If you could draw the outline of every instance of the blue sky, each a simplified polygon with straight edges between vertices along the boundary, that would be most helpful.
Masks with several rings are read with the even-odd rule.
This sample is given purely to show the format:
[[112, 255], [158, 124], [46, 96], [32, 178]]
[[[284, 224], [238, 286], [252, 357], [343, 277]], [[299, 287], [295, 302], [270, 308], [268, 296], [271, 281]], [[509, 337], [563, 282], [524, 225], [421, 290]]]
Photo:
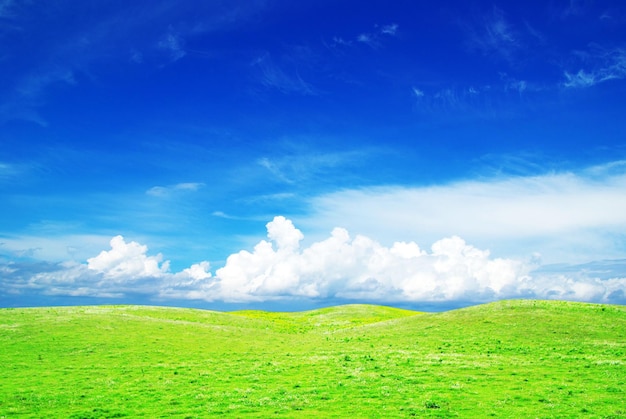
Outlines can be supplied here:
[[541, 2], [299, 1], [38, 1], [0, 0], [0, 306], [122, 302], [217, 307], [305, 308], [341, 302], [373, 302], [412, 307], [451, 307], [506, 298], [553, 298], [626, 304], [626, 7], [619, 1], [570, 0]]

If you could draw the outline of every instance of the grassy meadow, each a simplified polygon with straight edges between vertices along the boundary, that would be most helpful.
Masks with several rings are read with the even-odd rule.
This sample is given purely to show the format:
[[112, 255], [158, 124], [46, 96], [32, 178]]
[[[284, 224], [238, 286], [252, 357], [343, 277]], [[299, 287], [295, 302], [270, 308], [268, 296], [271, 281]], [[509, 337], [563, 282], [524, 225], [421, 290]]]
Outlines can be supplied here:
[[137, 306], [110, 306], [0, 309], [0, 418], [180, 418], [235, 417], [405, 418], [414, 417], [582, 418], [626, 418], [626, 306], [522, 300], [499, 302], [441, 313], [421, 313], [372, 305], [349, 305], [295, 313], [248, 311], [225, 313], [201, 310]]

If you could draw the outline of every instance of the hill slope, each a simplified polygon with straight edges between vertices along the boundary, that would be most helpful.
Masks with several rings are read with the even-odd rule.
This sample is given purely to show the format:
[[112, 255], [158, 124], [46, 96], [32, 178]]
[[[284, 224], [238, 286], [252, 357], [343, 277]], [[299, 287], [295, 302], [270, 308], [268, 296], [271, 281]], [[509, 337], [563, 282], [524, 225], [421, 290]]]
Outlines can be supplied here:
[[486, 417], [626, 417], [626, 308], [618, 306], [538, 301], [507, 301], [436, 314], [423, 314], [386, 307], [359, 305], [335, 307], [299, 313], [225, 312], [136, 306], [0, 309], [0, 417], [65, 417], [69, 418], [158, 417], [200, 418], [218, 414], [233, 417]]

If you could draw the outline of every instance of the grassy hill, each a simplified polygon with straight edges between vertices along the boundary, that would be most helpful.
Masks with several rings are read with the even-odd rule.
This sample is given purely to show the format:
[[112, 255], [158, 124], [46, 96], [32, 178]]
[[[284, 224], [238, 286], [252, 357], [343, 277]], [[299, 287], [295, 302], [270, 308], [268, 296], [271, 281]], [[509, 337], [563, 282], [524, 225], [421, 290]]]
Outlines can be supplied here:
[[437, 314], [426, 314], [380, 306], [350, 305], [296, 313], [274, 313], [254, 311], [227, 313], [188, 309], [130, 306], [0, 309], [0, 418], [103, 418], [126, 417], [167, 418], [242, 417], [330, 417], [377, 418], [410, 417], [556, 417], [626, 418], [626, 307], [576, 303], [521, 300], [500, 302]]

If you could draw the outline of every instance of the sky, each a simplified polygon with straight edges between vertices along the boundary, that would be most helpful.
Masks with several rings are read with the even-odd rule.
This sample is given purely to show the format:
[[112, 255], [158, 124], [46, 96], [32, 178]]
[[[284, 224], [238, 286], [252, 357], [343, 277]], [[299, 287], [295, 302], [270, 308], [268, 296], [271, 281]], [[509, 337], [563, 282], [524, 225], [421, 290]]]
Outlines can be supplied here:
[[251, 308], [295, 310], [345, 303], [373, 303], [437, 311], [509, 298], [533, 298], [626, 304], [626, 6], [622, 1], [557, 0], [521, 2], [487, 1], [342, 0], [144, 1], [0, 0], [0, 307], [88, 304], [155, 304], [222, 309]]

